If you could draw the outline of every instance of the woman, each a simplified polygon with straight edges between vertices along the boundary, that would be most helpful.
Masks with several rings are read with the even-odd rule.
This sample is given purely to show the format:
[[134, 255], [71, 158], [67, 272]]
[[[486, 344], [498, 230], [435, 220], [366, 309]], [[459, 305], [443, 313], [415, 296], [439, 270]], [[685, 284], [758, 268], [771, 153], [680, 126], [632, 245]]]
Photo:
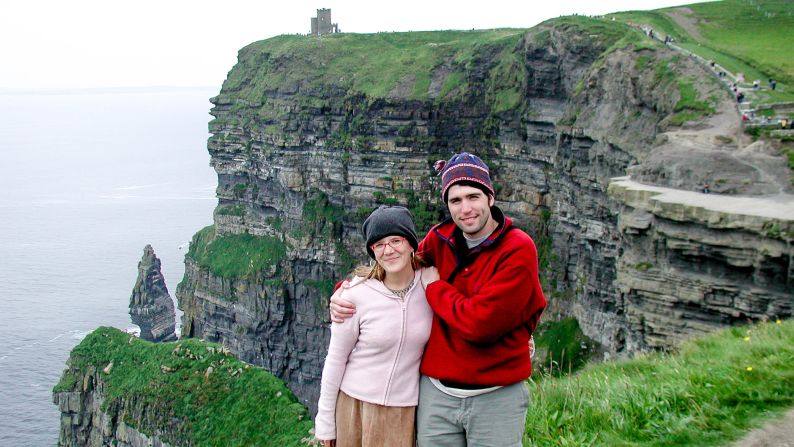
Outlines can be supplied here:
[[372, 267], [364, 266], [358, 268], [349, 288], [342, 292], [343, 297], [355, 303], [357, 312], [342, 323], [332, 323], [330, 343], [322, 376], [321, 392], [315, 424], [315, 435], [325, 447], [370, 446], [400, 446], [413, 447], [415, 442], [415, 410], [418, 400], [419, 365], [431, 328], [432, 312], [427, 303], [420, 281], [421, 260], [414, 254], [419, 244], [410, 212], [406, 208], [381, 206], [370, 215], [362, 226], [368, 254], [375, 262]]

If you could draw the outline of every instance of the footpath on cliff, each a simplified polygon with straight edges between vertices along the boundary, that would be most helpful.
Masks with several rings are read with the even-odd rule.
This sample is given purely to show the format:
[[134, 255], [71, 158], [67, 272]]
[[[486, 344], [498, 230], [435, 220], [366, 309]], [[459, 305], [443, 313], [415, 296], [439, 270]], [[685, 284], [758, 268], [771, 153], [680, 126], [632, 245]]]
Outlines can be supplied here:
[[[705, 225], [723, 227], [730, 224], [762, 231], [783, 226], [789, 229], [794, 228], [794, 194], [791, 171], [777, 149], [764, 140], [754, 141], [743, 131], [746, 124], [770, 124], [770, 119], [756, 116], [749, 100], [736, 100], [722, 99], [715, 113], [699, 121], [663, 132], [659, 145], [652, 150], [645, 167], [629, 168], [629, 176], [613, 178], [609, 190], [631, 191], [634, 196], [656, 208], [666, 208], [672, 213], [682, 213]], [[735, 443], [732, 447], [794, 447], [794, 408], [783, 415], [752, 431]], [[700, 60], [705, 68], [712, 71], [733, 94], [744, 93], [743, 98], [752, 98], [759, 87], [740, 86], [741, 78], [706, 60], [665, 40], [668, 47]], [[699, 31], [687, 16], [671, 13], [671, 18], [689, 33], [696, 36]], [[646, 35], [662, 41], [661, 35], [647, 28]]]
[[758, 429], [751, 431], [743, 438], [735, 443], [732, 447], [794, 447], [794, 410], [790, 410], [780, 419], [773, 421]]
[[758, 217], [764, 219], [774, 219], [786, 221], [794, 221], [794, 195], [783, 193], [761, 196], [736, 196], [689, 191], [643, 184], [632, 180], [629, 176], [613, 178], [611, 186], [625, 188], [631, 191], [648, 192], [650, 200], [659, 205], [668, 204], [677, 204], [706, 211], [698, 214], [704, 222], [720, 218], [718, 213], [728, 214], [737, 216]]

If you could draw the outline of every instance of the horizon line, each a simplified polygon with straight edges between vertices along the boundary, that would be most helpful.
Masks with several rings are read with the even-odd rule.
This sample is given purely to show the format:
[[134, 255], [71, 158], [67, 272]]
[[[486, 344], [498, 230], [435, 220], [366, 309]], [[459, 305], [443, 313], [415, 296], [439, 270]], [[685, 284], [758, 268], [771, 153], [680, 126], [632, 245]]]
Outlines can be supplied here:
[[34, 95], [38, 94], [43, 95], [72, 94], [99, 94], [122, 93], [161, 93], [179, 91], [192, 91], [209, 90], [213, 89], [220, 93], [220, 87], [207, 85], [202, 86], [151, 85], [153, 86], [123, 86], [101, 87], [24, 87], [16, 88], [0, 87], [0, 95]]

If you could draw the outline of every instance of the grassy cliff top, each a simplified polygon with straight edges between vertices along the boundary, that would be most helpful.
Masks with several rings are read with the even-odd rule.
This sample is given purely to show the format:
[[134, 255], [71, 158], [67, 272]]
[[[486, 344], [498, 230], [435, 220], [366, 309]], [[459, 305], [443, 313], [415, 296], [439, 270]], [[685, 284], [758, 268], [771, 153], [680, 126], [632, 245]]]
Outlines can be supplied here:
[[[375, 98], [394, 97], [422, 100], [432, 97], [460, 97], [466, 90], [466, 75], [474, 69], [505, 71], [512, 65], [523, 65], [523, 61], [518, 59], [518, 45], [528, 29], [495, 29], [491, 30], [406, 32], [365, 34], [334, 34], [318, 38], [310, 36], [284, 35], [253, 43], [240, 50], [237, 63], [223, 84], [223, 92], [254, 102], [261, 101], [267, 92], [297, 92], [306, 95], [321, 96], [329, 86]], [[571, 29], [572, 34], [586, 35], [594, 42], [604, 41], [606, 48], [626, 32], [625, 25], [581, 17], [566, 17], [543, 23], [540, 27], [560, 26]]]
[[173, 445], [231, 446], [236, 445], [275, 445], [286, 446], [301, 445], [300, 439], [310, 436], [311, 421], [306, 409], [298, 402], [283, 382], [261, 369], [245, 364], [232, 356], [219, 345], [191, 339], [170, 343], [151, 343], [111, 327], [100, 327], [87, 336], [70, 354], [69, 367], [53, 392], [82, 390], [81, 376], [95, 369], [104, 384], [104, 408], [126, 405], [145, 409], [146, 422], [131, 420], [135, 411], [121, 411], [120, 417], [129, 425], [146, 434], [152, 434], [154, 428], [181, 433], [180, 439], [163, 439]]
[[727, 445], [750, 429], [794, 406], [794, 327], [794, 321], [778, 321], [748, 326], [729, 328], [685, 343], [675, 354], [654, 353], [628, 360], [587, 366], [580, 373], [560, 379], [543, 377], [530, 387], [533, 399], [528, 412], [525, 445], [575, 445], [579, 446], [598, 445], [698, 446]]
[[253, 89], [252, 94], [280, 90], [299, 84], [319, 91], [326, 85], [335, 85], [374, 97], [385, 97], [402, 83], [407, 90], [405, 96], [418, 99], [426, 97], [433, 70], [445, 61], [463, 65], [472, 58], [477, 46], [514, 47], [525, 30], [509, 29], [487, 31], [447, 31], [358, 34], [337, 34], [320, 37], [283, 35], [248, 45], [239, 52], [238, 63], [230, 73], [223, 86], [224, 91]]
[[791, 2], [787, 0], [724, 0], [649, 11], [634, 11], [615, 13], [608, 16], [627, 23], [649, 25], [658, 33], [669, 35], [675, 39], [675, 43], [706, 59], [714, 61], [733, 73], [743, 73], [747, 82], [759, 79], [765, 85], [768, 78], [774, 78], [786, 85], [778, 85], [777, 91], [768, 93], [766, 101], [790, 101], [794, 99], [791, 87], [794, 83], [794, 58], [790, 49], [794, 36], [794, 17]]

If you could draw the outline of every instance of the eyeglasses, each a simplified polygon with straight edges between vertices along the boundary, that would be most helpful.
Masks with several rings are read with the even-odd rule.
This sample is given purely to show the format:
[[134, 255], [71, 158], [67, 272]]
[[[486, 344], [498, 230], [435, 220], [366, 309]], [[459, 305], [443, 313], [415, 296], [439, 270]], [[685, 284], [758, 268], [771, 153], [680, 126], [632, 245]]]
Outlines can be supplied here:
[[401, 249], [405, 240], [404, 238], [394, 238], [387, 241], [380, 241], [372, 245], [371, 248], [374, 252], [379, 254], [384, 252], [387, 245], [391, 247], [392, 249], [397, 250]]

